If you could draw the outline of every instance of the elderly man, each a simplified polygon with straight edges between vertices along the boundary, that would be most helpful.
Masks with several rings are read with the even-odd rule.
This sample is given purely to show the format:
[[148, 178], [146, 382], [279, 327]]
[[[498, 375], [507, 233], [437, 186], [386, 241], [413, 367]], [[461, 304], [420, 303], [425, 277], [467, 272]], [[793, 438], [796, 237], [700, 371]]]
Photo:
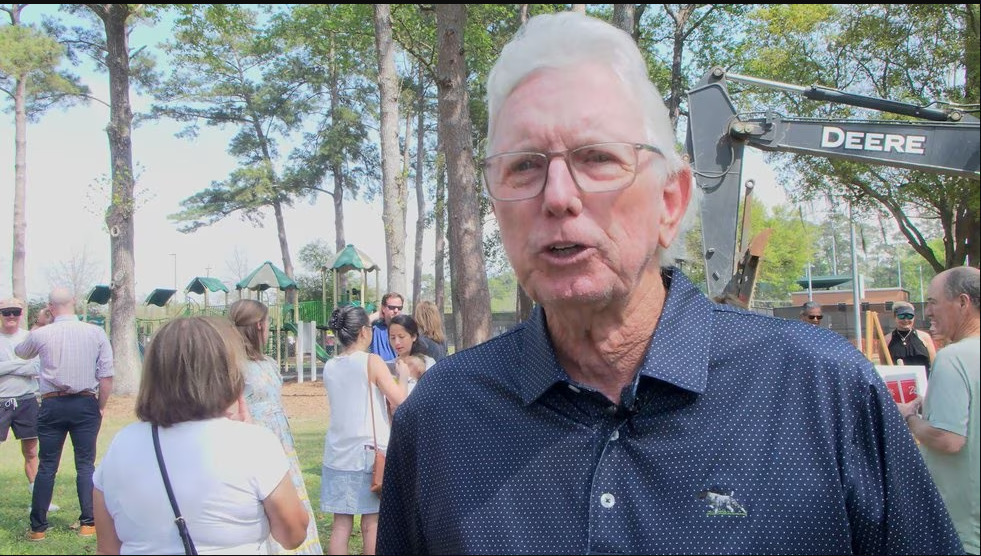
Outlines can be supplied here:
[[[38, 470], [38, 446], [37, 419], [39, 404], [37, 399], [39, 363], [37, 358], [25, 360], [14, 355], [14, 348], [27, 337], [28, 331], [20, 327], [22, 320], [26, 319], [27, 307], [21, 299], [11, 297], [0, 301], [0, 444], [7, 440], [10, 430], [20, 442], [29, 491], [33, 492], [35, 480]], [[54, 511], [58, 509], [57, 505], [51, 504], [48, 511]]]
[[943, 503], [887, 389], [870, 362], [841, 336], [823, 328], [712, 303], [675, 267], [661, 265], [673, 255], [662, 253], [680, 237], [693, 186], [689, 167], [675, 149], [675, 137], [663, 99], [647, 76], [647, 62], [630, 36], [609, 24], [573, 11], [532, 17], [502, 52], [488, 79], [488, 141], [482, 172], [507, 255], [521, 286], [538, 303], [530, 318], [484, 344], [456, 352], [435, 365], [395, 413], [380, 509], [378, 553], [748, 554], [954, 553], [962, 550]]
[[817, 302], [811, 301], [807, 301], [802, 306], [800, 314], [800, 319], [805, 322], [815, 325], [820, 326], [821, 322], [823, 319], [823, 311], [821, 307]]
[[77, 493], [80, 507], [79, 536], [95, 536], [92, 483], [98, 436], [104, 410], [112, 391], [113, 355], [107, 336], [102, 328], [79, 321], [75, 314], [75, 298], [66, 288], [56, 288], [50, 292], [48, 306], [55, 318], [51, 324], [32, 330], [24, 341], [15, 348], [16, 355], [23, 358], [40, 357], [40, 391], [42, 400], [38, 418], [39, 466], [32, 499], [29, 540], [40, 541], [45, 539], [48, 526], [47, 514], [54, 487], [55, 478], [66, 437], [71, 436], [75, 459]]
[[[928, 468], [946, 504], [967, 554], [980, 554], [979, 532], [981, 528], [981, 467], [979, 425], [979, 406], [981, 399], [979, 384], [979, 369], [981, 365], [981, 274], [977, 268], [957, 267], [940, 273], [931, 281], [928, 291], [926, 314], [938, 332], [951, 342], [937, 352], [926, 396], [899, 407], [910, 429], [919, 442]], [[922, 399], [923, 417], [916, 413]]]

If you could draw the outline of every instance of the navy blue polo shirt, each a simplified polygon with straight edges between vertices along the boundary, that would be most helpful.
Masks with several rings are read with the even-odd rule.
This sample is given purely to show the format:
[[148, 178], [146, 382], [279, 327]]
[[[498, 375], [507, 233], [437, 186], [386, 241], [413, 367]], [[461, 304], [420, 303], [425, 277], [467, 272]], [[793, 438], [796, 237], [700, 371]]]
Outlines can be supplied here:
[[449, 356], [430, 370], [396, 413], [388, 452], [378, 536], [379, 554], [657, 553], [678, 554], [740, 553], [747, 554], [963, 554], [959, 539], [912, 438], [874, 367], [839, 334], [801, 322], [766, 316], [710, 302], [675, 268], [663, 273], [670, 293], [634, 383], [626, 389], [618, 406], [590, 387], [572, 381], [556, 360], [540, 307], [527, 322], [485, 343]]

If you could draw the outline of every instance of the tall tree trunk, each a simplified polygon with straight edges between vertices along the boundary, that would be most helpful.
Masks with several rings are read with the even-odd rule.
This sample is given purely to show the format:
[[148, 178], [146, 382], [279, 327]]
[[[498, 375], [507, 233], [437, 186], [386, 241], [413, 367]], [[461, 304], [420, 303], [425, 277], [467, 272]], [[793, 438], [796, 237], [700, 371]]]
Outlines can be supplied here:
[[491, 327], [490, 299], [483, 251], [482, 222], [480, 217], [478, 191], [475, 181], [476, 170], [473, 155], [472, 125], [468, 107], [466, 60], [464, 54], [464, 35], [467, 9], [465, 4], [443, 4], [436, 7], [438, 56], [437, 71], [439, 132], [446, 155], [449, 187], [449, 234], [452, 290], [455, 321], [462, 321], [460, 343], [456, 345], [457, 351], [481, 343], [490, 337]]
[[[340, 254], [347, 245], [344, 227], [344, 187], [345, 179], [343, 161], [340, 156], [330, 161], [329, 167], [333, 178], [333, 190], [332, 199], [334, 212], [335, 232], [335, 254]], [[335, 124], [340, 120], [338, 115], [341, 104], [341, 94], [339, 89], [340, 77], [337, 70], [334, 40], [331, 37], [330, 48], [330, 54], [328, 58], [331, 62], [329, 68], [330, 77], [329, 82], [330, 108], [331, 116], [330, 121]], [[335, 289], [341, 294], [346, 291], [348, 282], [346, 273], [339, 273], [335, 278], [336, 282]], [[333, 305], [337, 306], [339, 299], [332, 299]], [[362, 284], [363, 291], [369, 291], [366, 284]], [[327, 273], [332, 271], [328, 268]]]
[[965, 102], [974, 104], [978, 103], [981, 90], [981, 4], [964, 4], [964, 59], [963, 64], [966, 69], [965, 74]]
[[516, 321], [519, 322], [523, 321], [529, 318], [534, 305], [533, 301], [520, 284], [517, 287]]
[[407, 189], [405, 181], [399, 179], [398, 108], [398, 80], [394, 60], [394, 48], [390, 5], [375, 4], [374, 10], [375, 35], [379, 69], [378, 80], [380, 103], [380, 124], [383, 203], [383, 222], [386, 246], [387, 280], [387, 292], [398, 292], [404, 296], [406, 292], [405, 251], [406, 224], [405, 209], [407, 198]]
[[[283, 270], [286, 275], [294, 280], [294, 269], [288, 245], [287, 234], [285, 228], [285, 221], [283, 213], [282, 204], [276, 200], [273, 204], [275, 218], [277, 225], [278, 239], [282, 254]], [[298, 292], [296, 288], [286, 290], [286, 297], [287, 303], [296, 303], [298, 299]]]
[[[398, 179], [401, 184], [398, 189], [406, 189], [406, 198], [403, 206], [407, 209], [408, 181], [409, 172], [411, 161], [410, 139], [412, 135], [412, 124], [413, 116], [411, 112], [412, 103], [408, 102], [409, 107], [405, 113], [406, 120], [405, 122], [403, 150], [401, 155], [402, 167]], [[421, 275], [421, 265], [422, 249], [420, 237], [417, 233], [414, 243], [415, 249], [412, 264], [412, 279], [407, 287], [405, 304], [410, 307], [407, 311], [411, 312], [411, 308], [418, 298], [416, 291], [419, 286], [417, 277]], [[414, 229], [418, 230], [421, 223], [424, 227], [424, 214], [425, 200], [423, 196], [422, 201], [422, 211], [417, 210], [417, 216]], [[417, 204], [420, 197], [417, 196]]]
[[446, 249], [445, 245], [446, 217], [446, 192], [445, 159], [442, 148], [442, 141], [438, 138], [439, 134], [437, 132], [437, 144], [435, 166], [436, 190], [434, 206], [435, 218], [435, 239], [434, 243], [435, 265], [435, 276], [434, 293], [435, 303], [441, 312], [445, 312], [445, 255]]
[[675, 5], [676, 10], [664, 4], [664, 8], [674, 23], [672, 47], [671, 71], [669, 96], [666, 103], [669, 113], [672, 129], [677, 130], [681, 109], [682, 100], [684, 96], [683, 81], [682, 60], [686, 37], [692, 32], [687, 26], [694, 11], [700, 5]]
[[634, 35], [634, 20], [635, 4], [614, 4], [612, 23], [617, 27], [623, 30], [632, 36]]
[[[423, 86], [424, 74], [421, 63], [419, 64], [417, 74], [419, 82], [417, 92], [417, 115], [415, 187], [418, 217], [416, 222], [415, 249], [415, 262], [413, 272], [413, 288], [412, 295], [413, 303], [417, 303], [421, 300], [422, 258], [427, 217], [426, 210], [426, 200], [423, 182], [425, 158], [424, 154], [425, 144], [425, 87]], [[408, 144], [408, 134], [406, 143]]]
[[[965, 99], [966, 103], [976, 105], [979, 101], [979, 93], [981, 93], [981, 40], [981, 4], [964, 4], [964, 11], [965, 16], [964, 33]], [[968, 211], [966, 226], [966, 256], [967, 264], [974, 267], [981, 267], [981, 218], [976, 207], [977, 198], [973, 198], [973, 202], [969, 202], [967, 206], [973, 206], [973, 210]]]
[[[332, 200], [335, 224], [335, 254], [340, 254], [346, 246], [346, 237], [344, 231], [344, 212], [343, 207], [344, 181], [344, 177], [339, 168], [333, 168], [333, 189]], [[346, 291], [348, 281], [345, 273], [339, 273], [335, 278], [337, 291], [342, 292]], [[333, 303], [336, 306], [339, 300], [334, 298]], [[367, 291], [367, 285], [361, 285]], [[326, 270], [330, 272], [331, 268]]]
[[[534, 303], [519, 283], [516, 289], [515, 312], [516, 310], [516, 321], [519, 322], [526, 320], [530, 315]], [[520, 13], [520, 21], [522, 25], [528, 21], [528, 5], [522, 3]], [[617, 17], [616, 6], [623, 6], [615, 4], [614, 19]]]
[[[14, 296], [27, 302], [26, 279], [26, 182], [27, 166], [26, 162], [27, 128], [26, 102], [27, 96], [27, 73], [15, 77], [14, 105], [15, 109], [15, 182], [13, 214], [13, 237], [11, 275], [12, 291]], [[20, 13], [25, 5], [19, 4], [11, 4], [9, 10], [12, 26], [20, 26]], [[28, 320], [25, 316], [21, 321], [21, 326], [27, 328]]]
[[[16, 79], [14, 96], [15, 112], [15, 182], [13, 218], [12, 275], [12, 286], [14, 296], [26, 301], [27, 297], [26, 284], [26, 180], [27, 168], [26, 155], [27, 145], [26, 86], [27, 80], [25, 75]], [[26, 328], [28, 318], [22, 318], [21, 323]]]
[[127, 21], [132, 14], [131, 8], [139, 5], [117, 4], [85, 5], [103, 20], [106, 33], [107, 63], [110, 85], [110, 121], [107, 129], [112, 169], [112, 200], [107, 212], [106, 221], [110, 236], [111, 256], [110, 339], [114, 354], [114, 391], [127, 396], [137, 393], [140, 379], [140, 369], [136, 329], [134, 236], [134, 178], [132, 156], [132, 112], [129, 95], [130, 61], [128, 47]]
[[[275, 188], [281, 187], [274, 163], [270, 142], [265, 133], [258, 111], [253, 109], [251, 99], [247, 99], [246, 106], [246, 111], [249, 115], [262, 154], [269, 183]], [[280, 245], [283, 271], [289, 278], [295, 280], [294, 269], [289, 249], [282, 204], [278, 197], [272, 203], [277, 230], [278, 241]], [[298, 299], [298, 292], [296, 288], [285, 290], [285, 298], [287, 303], [295, 304]]]

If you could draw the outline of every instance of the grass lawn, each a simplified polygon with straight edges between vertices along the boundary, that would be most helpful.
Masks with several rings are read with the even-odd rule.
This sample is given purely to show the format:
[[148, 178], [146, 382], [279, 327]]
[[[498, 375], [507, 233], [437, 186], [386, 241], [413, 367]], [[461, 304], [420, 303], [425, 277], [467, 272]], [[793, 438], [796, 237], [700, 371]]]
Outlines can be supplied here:
[[[80, 538], [70, 527], [79, 517], [79, 507], [75, 487], [74, 455], [70, 439], [66, 440], [61, 463], [57, 474], [53, 502], [61, 506], [60, 510], [48, 514], [49, 526], [46, 539], [41, 542], [28, 542], [30, 495], [24, 473], [20, 444], [11, 434], [0, 447], [0, 530], [0, 554], [95, 554], [96, 538]], [[288, 383], [284, 386], [283, 395], [309, 496], [316, 514], [321, 545], [326, 552], [333, 515], [319, 512], [323, 445], [328, 419], [322, 382], [298, 384]], [[99, 437], [97, 466], [116, 432], [136, 419], [132, 411], [132, 399], [114, 396], [110, 401]], [[356, 525], [350, 544], [351, 554], [360, 554], [363, 548], [359, 529]]]

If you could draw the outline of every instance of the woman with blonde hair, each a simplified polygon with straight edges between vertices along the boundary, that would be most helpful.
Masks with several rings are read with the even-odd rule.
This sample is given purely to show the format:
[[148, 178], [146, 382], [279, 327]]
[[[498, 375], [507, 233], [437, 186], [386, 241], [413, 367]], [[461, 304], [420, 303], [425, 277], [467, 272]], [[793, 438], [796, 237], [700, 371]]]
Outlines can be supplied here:
[[408, 369], [404, 362], [395, 365], [399, 376], [397, 382], [380, 356], [369, 351], [372, 344], [373, 330], [365, 310], [357, 306], [345, 306], [334, 309], [328, 325], [340, 345], [340, 352], [324, 364], [323, 381], [327, 391], [330, 410], [329, 427], [326, 434], [323, 459], [321, 493], [321, 511], [334, 513], [328, 554], [347, 554], [355, 515], [360, 515], [364, 554], [374, 554], [380, 499], [371, 489], [375, 449], [386, 451], [390, 434], [390, 423], [387, 406], [397, 407], [407, 396]]
[[[269, 536], [280, 544], [294, 549], [304, 541], [309, 517], [289, 476], [289, 463], [278, 438], [264, 427], [243, 421], [247, 418], [242, 370], [245, 359], [242, 341], [230, 322], [223, 318], [198, 316], [173, 319], [157, 332], [146, 353], [135, 411], [139, 420], [117, 432], [94, 474], [93, 500], [98, 554], [185, 554], [163, 476], [167, 476], [191, 540], [199, 553], [267, 554]], [[159, 436], [159, 459], [154, 443]]]
[[287, 550], [273, 542], [271, 554], [323, 554], [316, 523], [316, 518], [309, 500], [289, 423], [281, 400], [282, 381], [277, 362], [264, 354], [263, 349], [269, 338], [269, 325], [268, 306], [256, 300], [244, 299], [232, 303], [229, 307], [228, 315], [243, 339], [247, 360], [243, 369], [245, 381], [245, 400], [252, 421], [266, 427], [278, 436], [290, 462], [290, 476], [309, 516], [309, 521], [306, 539], [302, 545], [292, 550]]
[[438, 361], [447, 355], [447, 349], [441, 312], [433, 301], [423, 300], [416, 304], [412, 315], [418, 325], [419, 333], [419, 339], [425, 353], [430, 356], [433, 360]]

